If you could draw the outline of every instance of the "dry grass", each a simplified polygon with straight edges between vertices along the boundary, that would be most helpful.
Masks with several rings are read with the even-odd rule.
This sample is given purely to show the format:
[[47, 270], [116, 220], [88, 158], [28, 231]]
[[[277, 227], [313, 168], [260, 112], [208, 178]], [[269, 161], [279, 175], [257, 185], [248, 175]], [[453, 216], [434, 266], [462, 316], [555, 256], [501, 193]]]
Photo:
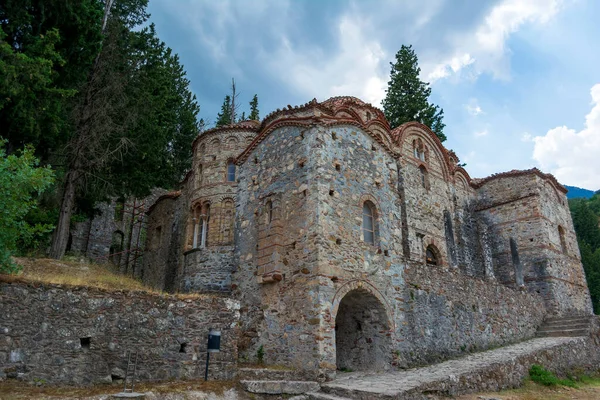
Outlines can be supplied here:
[[552, 387], [548, 387], [537, 384], [529, 380], [525, 381], [524, 385], [520, 388], [493, 393], [482, 393], [460, 396], [456, 400], [475, 400], [488, 399], [511, 400], [570, 400], [574, 399], [579, 400], [596, 400], [600, 399], [600, 380], [596, 379], [587, 383], [578, 384], [579, 388], [571, 388], [562, 386]]
[[93, 287], [108, 290], [117, 290], [140, 291], [159, 293], [147, 287], [146, 287], [139, 281], [129, 277], [117, 273], [110, 264], [102, 265], [94, 264], [84, 260], [62, 260], [46, 259], [16, 258], [15, 261], [19, 264], [23, 266], [23, 270], [16, 276], [26, 281], [74, 286]]
[[[98, 385], [86, 387], [62, 386], [36, 386], [13, 380], [8, 380], [4, 382], [0, 382], [0, 399], [5, 400], [44, 399], [52, 400], [65, 399], [85, 399], [110, 394], [114, 394], [120, 392], [123, 388], [122, 384], [114, 384]], [[152, 392], [156, 394], [181, 393], [192, 391], [212, 392], [218, 395], [222, 395], [224, 391], [234, 387], [240, 388], [237, 383], [230, 381], [218, 381], [188, 380], [186, 381], [181, 381], [158, 383], [136, 383], [135, 388], [135, 392]]]
[[[9, 281], [19, 281], [62, 285], [78, 287], [97, 288], [109, 291], [132, 291], [143, 292], [155, 295], [169, 295], [169, 294], [146, 286], [140, 281], [119, 273], [112, 264], [96, 264], [84, 259], [68, 258], [61, 260], [38, 258], [15, 258], [15, 261], [23, 267], [22, 271], [16, 275], [0, 275], [0, 280]], [[209, 299], [228, 295], [219, 293], [211, 294], [186, 293], [174, 293], [178, 299], [185, 300]]]

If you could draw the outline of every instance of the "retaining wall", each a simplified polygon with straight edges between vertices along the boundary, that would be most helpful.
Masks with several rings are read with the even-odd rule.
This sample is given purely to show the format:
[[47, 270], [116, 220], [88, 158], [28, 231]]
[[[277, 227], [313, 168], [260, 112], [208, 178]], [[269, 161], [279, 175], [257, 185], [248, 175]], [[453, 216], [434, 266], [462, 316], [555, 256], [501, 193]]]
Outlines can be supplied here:
[[235, 376], [237, 356], [237, 322], [239, 318], [239, 304], [230, 298], [205, 295], [186, 298], [140, 292], [108, 291], [98, 289], [22, 282], [0, 277], [0, 366], [0, 375], [32, 381], [42, 380], [48, 383], [75, 384], [88, 384], [113, 381], [122, 377], [127, 364], [126, 354], [129, 349], [139, 353], [138, 376], [140, 380], [153, 381], [181, 378], [194, 378], [203, 376], [206, 357], [207, 334], [211, 327], [222, 331], [221, 352], [211, 356], [210, 375], [211, 379], [230, 379]]

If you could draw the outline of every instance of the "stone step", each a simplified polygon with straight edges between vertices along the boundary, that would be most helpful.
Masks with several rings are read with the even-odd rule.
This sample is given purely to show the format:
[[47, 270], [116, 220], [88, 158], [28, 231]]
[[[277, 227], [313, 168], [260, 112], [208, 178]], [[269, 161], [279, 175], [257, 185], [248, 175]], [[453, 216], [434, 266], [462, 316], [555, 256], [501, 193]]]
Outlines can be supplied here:
[[563, 318], [549, 318], [545, 320], [544, 319], [544, 324], [546, 324], [558, 322], [574, 322], [589, 323], [591, 319], [591, 317], [565, 317]]
[[589, 323], [564, 324], [560, 324], [556, 323], [558, 324], [545, 324], [540, 327], [539, 330], [558, 329], [585, 329], [589, 327]]
[[561, 330], [552, 330], [538, 331], [536, 334], [537, 337], [569, 337], [588, 336], [588, 329], [563, 329]]
[[238, 380], [288, 380], [290, 381], [295, 380], [304, 380], [299, 375], [297, 371], [290, 369], [281, 369], [259, 368], [244, 367], [238, 369]]
[[319, 382], [309, 381], [272, 380], [241, 380], [240, 383], [245, 390], [251, 393], [262, 394], [301, 394], [309, 392], [318, 392], [320, 388]]
[[568, 325], [584, 325], [588, 326], [590, 325], [590, 321], [555, 321], [551, 322], [547, 322], [542, 324], [541, 326], [549, 326]]
[[308, 392], [310, 393], [306, 393], [307, 399], [310, 400], [353, 400], [350, 398], [346, 397], [342, 397], [335, 395], [327, 393], [321, 392]]

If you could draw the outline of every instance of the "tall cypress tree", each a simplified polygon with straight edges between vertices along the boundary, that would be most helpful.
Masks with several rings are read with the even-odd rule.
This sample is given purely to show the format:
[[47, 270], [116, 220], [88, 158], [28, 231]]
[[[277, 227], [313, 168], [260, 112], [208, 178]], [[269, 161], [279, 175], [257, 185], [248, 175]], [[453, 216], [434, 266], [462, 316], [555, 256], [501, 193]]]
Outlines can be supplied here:
[[431, 93], [430, 84], [419, 79], [420, 70], [417, 57], [411, 46], [403, 45], [396, 55], [396, 62], [391, 64], [391, 72], [385, 99], [382, 102], [384, 113], [392, 128], [397, 127], [406, 122], [417, 121], [429, 126], [442, 142], [446, 140], [443, 130], [445, 126], [443, 122], [443, 111], [439, 106], [429, 103], [428, 99]]
[[253, 98], [250, 102], [250, 112], [249, 119], [258, 121], [261, 119], [259, 118], [258, 101], [257, 94], [255, 94]]
[[232, 106], [231, 97], [228, 95], [226, 95], [222, 105], [221, 110], [218, 114], [216, 123], [216, 127], [231, 124], [232, 112]]

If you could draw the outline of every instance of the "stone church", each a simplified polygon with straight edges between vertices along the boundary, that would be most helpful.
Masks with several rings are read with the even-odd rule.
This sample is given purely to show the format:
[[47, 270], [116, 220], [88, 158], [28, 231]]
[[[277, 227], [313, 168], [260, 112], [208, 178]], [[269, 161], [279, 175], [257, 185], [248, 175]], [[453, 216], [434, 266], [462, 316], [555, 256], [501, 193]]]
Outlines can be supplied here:
[[381, 110], [352, 97], [337, 97], [275, 111], [261, 121], [248, 121], [203, 131], [193, 143], [193, 165], [177, 191], [162, 196], [149, 208], [146, 252], [141, 273], [145, 283], [167, 292], [223, 293], [241, 302], [238, 347], [240, 360], [255, 361], [258, 349], [263, 346], [265, 363], [292, 367], [307, 375], [324, 379], [333, 377], [338, 370], [406, 368], [430, 363], [467, 353], [531, 338], [546, 317], [593, 314], [564, 188], [555, 178], [536, 169], [501, 173], [482, 179], [472, 179], [452, 151], [447, 150], [428, 127], [413, 121], [391, 130]]

